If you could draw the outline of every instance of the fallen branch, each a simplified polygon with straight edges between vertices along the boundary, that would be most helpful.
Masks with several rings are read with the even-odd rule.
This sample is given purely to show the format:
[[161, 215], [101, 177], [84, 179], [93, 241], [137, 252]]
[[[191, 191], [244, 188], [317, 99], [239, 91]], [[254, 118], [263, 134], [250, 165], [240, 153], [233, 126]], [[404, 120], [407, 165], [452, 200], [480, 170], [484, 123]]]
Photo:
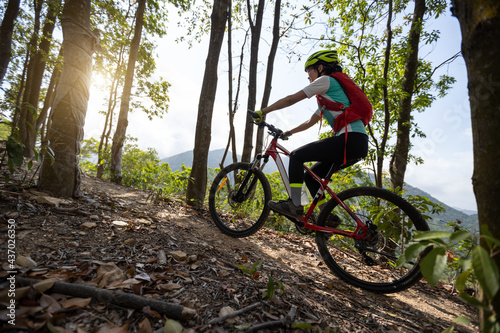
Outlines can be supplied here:
[[286, 316], [284, 319], [280, 320], [262, 323], [251, 327], [247, 330], [246, 329], [245, 333], [250, 333], [257, 332], [261, 330], [277, 328], [282, 327], [289, 327], [293, 322], [294, 318], [296, 314], [297, 308], [294, 304], [290, 311]]
[[249, 311], [258, 306], [261, 305], [261, 301], [253, 304], [239, 310], [235, 311], [223, 316], [216, 318], [213, 319], [208, 322], [209, 325], [211, 325], [219, 323], [231, 318], [235, 317], [245, 312]]
[[[74, 297], [91, 298], [100, 303], [107, 303], [112, 304], [126, 308], [131, 308], [140, 310], [148, 306], [153, 310], [170, 318], [179, 320], [180, 319], [187, 320], [193, 318], [196, 314], [196, 310], [173, 303], [164, 302], [143, 297], [115, 290], [110, 290], [92, 287], [78, 284], [59, 282], [55, 282], [51, 288], [46, 292], [54, 293], [58, 293]], [[40, 280], [18, 277], [16, 277], [16, 281], [22, 285], [27, 286], [44, 281]]]

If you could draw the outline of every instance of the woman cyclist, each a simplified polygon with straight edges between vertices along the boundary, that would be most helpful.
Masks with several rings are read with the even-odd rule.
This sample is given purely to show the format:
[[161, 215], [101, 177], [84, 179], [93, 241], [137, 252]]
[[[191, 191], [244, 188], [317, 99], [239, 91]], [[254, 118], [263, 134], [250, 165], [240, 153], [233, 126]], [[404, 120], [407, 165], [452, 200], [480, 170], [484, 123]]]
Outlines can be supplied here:
[[[271, 201], [267, 204], [273, 211], [299, 221], [304, 213], [304, 208], [301, 204], [301, 191], [303, 182], [305, 181], [309, 191], [314, 197], [320, 186], [309, 174], [303, 172], [303, 163], [311, 161], [316, 161], [312, 169], [318, 176], [324, 178], [333, 164], [341, 165], [346, 160], [354, 160], [364, 158], [368, 152], [368, 138], [363, 121], [358, 119], [349, 123], [330, 137], [309, 143], [291, 152], [289, 164], [289, 175], [291, 188], [290, 199], [279, 201]], [[329, 101], [341, 102], [347, 108], [351, 103], [341, 86], [330, 74], [336, 72], [343, 72], [338, 61], [338, 56], [336, 50], [322, 50], [311, 54], [304, 65], [310, 84], [296, 93], [285, 97], [255, 113], [259, 116], [255, 119], [256, 123], [262, 122], [263, 116], [271, 112], [288, 107], [304, 99], [318, 95]], [[283, 133], [282, 138], [286, 138], [293, 134], [306, 130], [314, 125], [324, 116], [333, 130], [335, 119], [344, 111], [332, 111], [319, 107], [313, 115], [307, 120], [293, 129]], [[327, 221], [327, 225], [335, 227], [341, 222], [337, 216], [331, 216]], [[326, 202], [324, 195], [318, 204], [320, 209]], [[346, 139], [346, 129], [348, 134]]]

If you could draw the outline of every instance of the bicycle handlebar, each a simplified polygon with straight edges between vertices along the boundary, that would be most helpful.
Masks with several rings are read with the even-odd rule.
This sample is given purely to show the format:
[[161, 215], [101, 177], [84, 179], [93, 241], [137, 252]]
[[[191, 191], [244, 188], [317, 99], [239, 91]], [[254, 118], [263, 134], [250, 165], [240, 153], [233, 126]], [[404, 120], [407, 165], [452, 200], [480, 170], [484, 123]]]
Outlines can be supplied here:
[[[258, 125], [260, 127], [267, 127], [268, 129], [268, 133], [274, 137], [276, 139], [278, 139], [283, 132], [283, 131], [277, 128], [271, 124], [264, 122], [266, 121], [261, 121], [263, 122], [257, 124], [257, 123], [254, 122], [254, 124]], [[258, 118], [257, 113], [251, 110], [248, 110], [248, 112], [253, 119]]]

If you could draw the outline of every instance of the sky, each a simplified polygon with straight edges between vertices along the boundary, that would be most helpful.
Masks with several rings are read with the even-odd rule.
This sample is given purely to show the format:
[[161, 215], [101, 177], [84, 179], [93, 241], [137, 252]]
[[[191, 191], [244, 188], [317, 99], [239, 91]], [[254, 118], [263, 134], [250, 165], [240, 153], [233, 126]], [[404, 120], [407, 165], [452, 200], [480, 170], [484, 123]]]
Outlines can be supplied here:
[[[433, 106], [415, 117], [420, 129], [427, 133], [427, 138], [415, 140], [412, 154], [422, 156], [425, 164], [408, 166], [405, 179], [408, 184], [417, 187], [450, 206], [470, 210], [477, 210], [471, 183], [473, 167], [470, 110], [468, 97], [466, 68], [462, 57], [452, 63], [442, 68], [439, 73], [453, 75], [458, 80], [447, 96], [436, 101]], [[128, 134], [138, 139], [140, 149], [155, 148], [160, 158], [169, 157], [193, 149], [199, 97], [208, 47], [206, 41], [195, 45], [190, 50], [186, 44], [177, 44], [174, 39], [179, 36], [175, 20], [171, 19], [171, 31], [158, 44], [157, 75], [163, 77], [172, 85], [169, 90], [170, 104], [168, 113], [161, 119], [148, 120], [146, 116], [138, 113], [130, 113]], [[303, 61], [290, 63], [282, 51], [277, 53], [270, 103], [300, 90], [308, 84], [307, 76], [303, 69]], [[421, 55], [435, 64], [441, 63], [460, 51], [461, 36], [458, 21], [448, 12], [431, 26], [441, 31], [441, 37], [436, 45], [421, 51]], [[226, 147], [229, 128], [227, 117], [227, 63], [221, 63], [219, 67], [218, 90], [213, 113], [211, 151]], [[268, 117], [269, 122], [284, 130], [290, 129], [308, 119], [317, 107], [315, 99], [302, 101], [287, 109], [271, 113]], [[100, 137], [105, 117], [96, 113], [103, 103], [101, 93], [91, 90], [85, 128], [85, 138]], [[242, 147], [245, 117], [247, 82], [243, 82], [239, 108], [235, 120], [238, 147]], [[317, 139], [319, 125], [291, 137], [283, 146], [291, 150]], [[257, 74], [263, 81], [267, 52], [259, 58], [261, 71]], [[261, 99], [263, 83], [259, 83], [257, 97], [257, 110]]]

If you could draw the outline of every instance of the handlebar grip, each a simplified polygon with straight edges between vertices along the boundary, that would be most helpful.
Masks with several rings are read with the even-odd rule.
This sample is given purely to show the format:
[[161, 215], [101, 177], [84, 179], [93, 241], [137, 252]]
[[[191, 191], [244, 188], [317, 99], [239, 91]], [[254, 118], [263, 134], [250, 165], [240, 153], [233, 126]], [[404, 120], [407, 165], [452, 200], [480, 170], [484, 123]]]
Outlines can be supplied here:
[[255, 111], [249, 110], [246, 111], [253, 117], [251, 118], [257, 118], [258, 116]]

